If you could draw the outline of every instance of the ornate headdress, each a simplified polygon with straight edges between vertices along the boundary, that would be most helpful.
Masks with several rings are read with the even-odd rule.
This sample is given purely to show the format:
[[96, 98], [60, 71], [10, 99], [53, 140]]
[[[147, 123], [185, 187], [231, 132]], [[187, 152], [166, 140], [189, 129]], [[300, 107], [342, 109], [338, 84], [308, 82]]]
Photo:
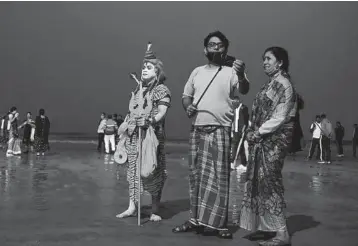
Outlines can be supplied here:
[[166, 77], [164, 72], [163, 67], [164, 66], [162, 61], [156, 57], [155, 53], [152, 50], [152, 43], [150, 42], [148, 42], [147, 47], [147, 49], [145, 53], [143, 63], [148, 62], [153, 64], [158, 70], [158, 82], [161, 83], [165, 81]]

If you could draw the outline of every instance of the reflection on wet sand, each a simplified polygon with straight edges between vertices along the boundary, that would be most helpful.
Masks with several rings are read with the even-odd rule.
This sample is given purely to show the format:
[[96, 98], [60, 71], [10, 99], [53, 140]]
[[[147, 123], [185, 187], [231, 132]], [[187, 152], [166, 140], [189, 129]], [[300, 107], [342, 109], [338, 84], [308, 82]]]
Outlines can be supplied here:
[[244, 193], [245, 182], [246, 176], [246, 171], [238, 169], [231, 171], [230, 192], [230, 205], [232, 208], [232, 219], [233, 223], [237, 223], [239, 219], [242, 198]]
[[112, 155], [106, 154], [104, 157], [104, 170], [107, 171], [113, 172], [114, 166], [115, 166], [114, 163], [115, 165], [114, 156]]

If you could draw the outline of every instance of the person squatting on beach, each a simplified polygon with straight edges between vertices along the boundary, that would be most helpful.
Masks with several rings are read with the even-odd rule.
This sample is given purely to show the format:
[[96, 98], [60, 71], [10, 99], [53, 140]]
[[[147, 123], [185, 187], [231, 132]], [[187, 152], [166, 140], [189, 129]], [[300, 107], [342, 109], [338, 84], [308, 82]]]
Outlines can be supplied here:
[[266, 49], [263, 55], [263, 66], [265, 74], [270, 78], [261, 88], [254, 99], [251, 116], [251, 125], [247, 132], [247, 139], [249, 143], [249, 158], [246, 175], [246, 179], [240, 215], [240, 227], [250, 231], [259, 231], [276, 232], [276, 236], [268, 241], [264, 241], [261, 245], [285, 245], [290, 243], [290, 238], [287, 227], [285, 214], [284, 210], [286, 206], [284, 199], [284, 189], [282, 177], [282, 172], [284, 161], [290, 147], [292, 141], [293, 129], [297, 107], [297, 97], [288, 73], [289, 65], [289, 60], [287, 51], [280, 47], [271, 47]]
[[[232, 235], [227, 228], [228, 214], [230, 163], [230, 141], [231, 127], [234, 116], [234, 110], [241, 102], [233, 100], [235, 93], [246, 94], [250, 88], [245, 72], [245, 64], [240, 60], [231, 59], [234, 64], [227, 64], [229, 56], [227, 56], [229, 41], [223, 33], [216, 31], [207, 36], [204, 40], [204, 51], [209, 63], [193, 70], [184, 88], [182, 103], [188, 117], [193, 119], [190, 135], [189, 168], [190, 219], [183, 224], [172, 229], [174, 233], [194, 231], [206, 234], [214, 234], [221, 238], [231, 239]], [[199, 98], [203, 99], [198, 104]]]
[[10, 124], [9, 131], [9, 135], [8, 146], [6, 154], [6, 156], [21, 155], [21, 140], [19, 139], [18, 122], [19, 114], [16, 107], [12, 107], [9, 112], [8, 115], [8, 124]]
[[23, 151], [23, 153], [29, 153], [29, 151], [33, 152], [33, 147], [35, 128], [35, 122], [32, 118], [32, 116], [31, 112], [27, 112], [26, 116], [26, 120], [17, 128], [21, 129], [24, 128], [23, 135], [23, 139], [22, 143], [26, 150]]
[[45, 112], [44, 108], [39, 110], [39, 114], [40, 115], [36, 116], [35, 123], [35, 131], [34, 146], [36, 153], [37, 151], [37, 156], [44, 155], [45, 155], [45, 152], [49, 150], [49, 139], [50, 123], [49, 119], [46, 115], [45, 117]]
[[[246, 170], [247, 158], [246, 143], [246, 131], [248, 127], [249, 123], [249, 114], [248, 107], [241, 102], [234, 112], [234, 118], [231, 131], [231, 169]], [[241, 163], [237, 166], [237, 158], [240, 158]], [[241, 99], [237, 96], [235, 96], [234, 99], [239, 101]]]
[[[127, 180], [129, 184], [129, 206], [127, 210], [115, 217], [122, 218], [135, 215], [137, 211], [139, 186], [144, 188], [139, 189], [147, 191], [151, 194], [152, 200], [152, 209], [150, 219], [152, 221], [160, 221], [159, 208], [162, 192], [167, 176], [165, 154], [165, 117], [171, 102], [171, 92], [164, 83], [166, 77], [163, 68], [163, 62], [151, 51], [151, 44], [148, 44], [143, 63], [141, 74], [141, 79], [143, 87], [143, 95], [144, 101], [139, 102], [140, 96], [139, 84], [133, 93], [129, 103], [129, 112], [118, 131], [121, 139], [123, 133], [127, 138], [125, 141], [125, 149], [128, 157]], [[154, 129], [155, 136], [159, 142], [156, 153], [157, 164], [155, 168], [149, 176], [141, 177], [141, 183], [138, 185], [137, 167], [139, 138], [139, 127], [142, 128], [142, 141], [148, 133], [150, 129]], [[143, 102], [143, 108], [139, 107]], [[142, 167], [146, 164], [142, 162]]]

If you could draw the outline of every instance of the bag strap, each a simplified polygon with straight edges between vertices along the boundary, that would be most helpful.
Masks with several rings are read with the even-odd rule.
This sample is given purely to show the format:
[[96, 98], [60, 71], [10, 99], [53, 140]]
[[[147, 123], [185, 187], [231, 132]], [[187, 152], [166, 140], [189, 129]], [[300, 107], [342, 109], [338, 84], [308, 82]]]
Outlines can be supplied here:
[[197, 107], [197, 106], [200, 102], [204, 95], [207, 91], [210, 86], [218, 74], [222, 69], [222, 66], [220, 66], [218, 70], [213, 77], [206, 88], [202, 94], [199, 99], [194, 106]]

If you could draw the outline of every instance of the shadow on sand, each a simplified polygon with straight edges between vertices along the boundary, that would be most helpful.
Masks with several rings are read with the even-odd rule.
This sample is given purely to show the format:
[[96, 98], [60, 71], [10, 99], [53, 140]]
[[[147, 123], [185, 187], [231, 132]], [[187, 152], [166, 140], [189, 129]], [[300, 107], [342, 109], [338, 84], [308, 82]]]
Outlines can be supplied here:
[[[314, 228], [321, 224], [320, 222], [313, 220], [315, 219], [311, 216], [303, 215], [292, 215], [287, 218], [287, 225], [289, 230], [289, 234], [292, 236], [297, 232], [309, 229]], [[251, 233], [243, 237], [244, 238], [249, 240], [252, 241], [264, 240], [264, 241], [268, 240], [276, 235], [276, 233], [270, 232], [256, 231], [258, 232]]]

